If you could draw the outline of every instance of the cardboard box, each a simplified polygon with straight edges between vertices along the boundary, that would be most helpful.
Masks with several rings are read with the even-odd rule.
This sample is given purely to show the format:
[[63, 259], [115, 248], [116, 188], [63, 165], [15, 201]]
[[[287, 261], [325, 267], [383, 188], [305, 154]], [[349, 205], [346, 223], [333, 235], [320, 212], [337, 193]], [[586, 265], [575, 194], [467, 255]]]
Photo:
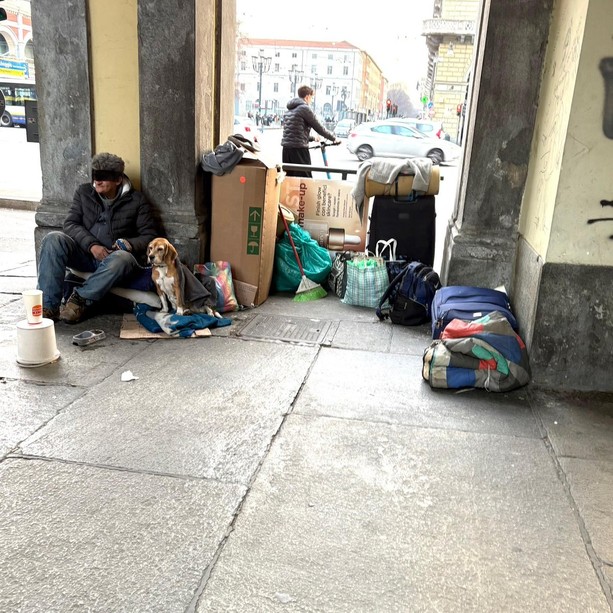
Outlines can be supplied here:
[[210, 256], [212, 261], [225, 260], [231, 264], [235, 292], [240, 304], [257, 306], [265, 301], [269, 293], [273, 272], [279, 196], [278, 171], [276, 165], [265, 162], [262, 158], [246, 153], [230, 173], [212, 177], [212, 199]]
[[306, 230], [321, 246], [334, 251], [365, 251], [369, 206], [369, 199], [365, 199], [360, 215], [352, 194], [354, 183], [338, 180], [324, 180], [295, 177], [286, 177], [281, 185], [280, 202], [293, 211], [296, 215], [298, 224]]

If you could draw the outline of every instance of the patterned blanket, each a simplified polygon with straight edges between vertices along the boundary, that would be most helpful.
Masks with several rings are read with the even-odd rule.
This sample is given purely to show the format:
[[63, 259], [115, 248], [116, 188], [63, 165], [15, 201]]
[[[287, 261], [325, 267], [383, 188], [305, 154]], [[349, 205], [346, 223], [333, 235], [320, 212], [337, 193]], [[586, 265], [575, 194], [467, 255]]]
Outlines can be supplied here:
[[512, 390], [527, 384], [531, 375], [527, 351], [524, 342], [513, 329], [504, 315], [495, 311], [473, 321], [453, 320], [447, 325], [440, 338], [432, 342], [424, 352], [422, 376], [434, 388], [456, 388], [475, 387], [498, 392]]

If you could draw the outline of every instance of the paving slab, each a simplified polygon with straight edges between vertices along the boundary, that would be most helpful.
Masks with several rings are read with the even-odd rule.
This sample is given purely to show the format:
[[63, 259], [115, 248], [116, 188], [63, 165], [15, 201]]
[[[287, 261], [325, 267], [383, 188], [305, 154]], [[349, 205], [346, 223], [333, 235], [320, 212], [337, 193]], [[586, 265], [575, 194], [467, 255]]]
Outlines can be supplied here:
[[21, 297], [11, 293], [6, 293], [0, 292], [0, 307], [4, 307], [9, 304], [18, 300], [20, 300]]
[[[5, 268], [6, 264], [0, 267], [0, 275], [8, 277], [29, 277], [37, 279], [36, 260], [30, 259], [24, 261], [24, 258], [17, 258], [17, 264], [9, 268]], [[30, 258], [34, 255], [31, 251], [30, 253]]]
[[0, 379], [0, 458], [50, 420], [61, 410], [70, 404], [85, 391], [81, 388], [66, 386], [43, 386], [17, 380]]
[[603, 564], [613, 568], [613, 461], [605, 462], [568, 458], [561, 458], [560, 463], [569, 485], [572, 497], [576, 503], [578, 512], [590, 536], [591, 544]]
[[282, 343], [254, 342], [209, 337], [201, 339], [158, 340], [134, 361], [129, 361], [121, 368], [132, 372], [140, 379], [125, 383], [120, 382], [121, 369], [83, 396], [21, 446], [24, 454], [174, 474], [188, 475], [248, 483], [267, 450], [284, 416], [289, 410], [317, 353], [317, 347], [294, 346]]
[[421, 377], [422, 359], [413, 355], [352, 351], [323, 347], [293, 410], [302, 414], [335, 416], [350, 419], [362, 419], [421, 426], [445, 428], [526, 436], [536, 438], [540, 434], [525, 391], [521, 389], [510, 393], [489, 393], [483, 390], [470, 390], [462, 394], [452, 390], [433, 390]]
[[343, 304], [335, 294], [328, 292], [327, 296], [322, 299], [301, 303], [297, 303], [293, 301], [294, 294], [273, 294], [261, 305], [256, 309], [260, 312], [280, 315], [287, 314], [297, 316], [312, 317], [318, 319], [330, 319], [340, 321], [351, 321], [378, 322], [374, 309]]
[[613, 459], [613, 394], [581, 394], [557, 393], [550, 391], [534, 389], [531, 393], [532, 402], [540, 418], [557, 455], [579, 458], [608, 461]]
[[390, 352], [395, 353], [404, 353], [416, 355], [422, 357], [425, 350], [432, 342], [432, 332], [430, 324], [418, 326], [404, 326], [391, 324], [386, 322], [392, 329], [392, 340]]
[[6, 302], [1, 306], [3, 307], [0, 311], [0, 324], [9, 324], [13, 325], [26, 317], [26, 313], [25, 308], [21, 294], [2, 294], [7, 297]]
[[341, 321], [335, 335], [332, 340], [331, 346], [346, 349], [356, 349], [368, 351], [374, 351], [385, 352], [389, 351], [391, 345], [392, 333], [391, 326], [386, 326], [377, 320], [368, 322], [354, 321]]
[[198, 612], [293, 611], [351, 612], [396, 611], [472, 611], [611, 612], [588, 556], [567, 497], [542, 440], [294, 415], [288, 417], [256, 479], [199, 601]]
[[36, 288], [37, 280], [35, 276], [30, 277], [16, 276], [10, 276], [5, 273], [0, 279], [0, 286], [4, 293], [8, 293], [15, 294], [20, 296], [23, 291], [27, 289], [32, 289]]
[[0, 465], [0, 612], [50, 613], [76, 611], [103, 613], [123, 611], [137, 612], [183, 613], [192, 601], [207, 567], [211, 563], [244, 494], [244, 488], [237, 485], [142, 474], [55, 462], [8, 459]]
[[[35, 368], [25, 368], [16, 363], [18, 350], [16, 322], [22, 319], [22, 304], [12, 305], [6, 308], [16, 310], [14, 323], [0, 324], [0, 376], [8, 378], [35, 381], [43, 383], [71, 385], [82, 387], [88, 387], [103, 381], [113, 372], [135, 356], [146, 350], [147, 343], [157, 341], [128, 341], [119, 338], [121, 315], [107, 315], [97, 316], [76, 325], [70, 325], [60, 322], [55, 324], [56, 345], [61, 357], [51, 364]], [[103, 329], [107, 335], [105, 339], [87, 347], [77, 347], [72, 344], [72, 339], [75, 334], [92, 329]]]

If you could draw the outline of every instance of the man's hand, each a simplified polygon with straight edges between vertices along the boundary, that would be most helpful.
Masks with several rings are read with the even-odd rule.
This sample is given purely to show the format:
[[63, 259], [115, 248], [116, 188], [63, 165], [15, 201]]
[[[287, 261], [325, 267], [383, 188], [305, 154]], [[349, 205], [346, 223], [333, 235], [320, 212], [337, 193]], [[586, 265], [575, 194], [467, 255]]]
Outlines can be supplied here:
[[112, 252], [105, 247], [97, 244], [90, 247], [90, 252], [96, 260], [101, 261], [105, 259], [105, 258]]
[[333, 141], [334, 146], [335, 145], [340, 145], [342, 141], [338, 138]]

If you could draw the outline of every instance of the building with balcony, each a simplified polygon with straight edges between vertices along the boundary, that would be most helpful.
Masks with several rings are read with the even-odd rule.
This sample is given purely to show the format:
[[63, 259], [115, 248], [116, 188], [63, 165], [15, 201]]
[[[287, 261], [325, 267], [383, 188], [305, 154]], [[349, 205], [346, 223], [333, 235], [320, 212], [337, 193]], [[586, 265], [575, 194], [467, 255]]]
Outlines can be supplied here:
[[427, 38], [428, 56], [428, 69], [426, 79], [422, 87], [421, 98], [424, 103], [422, 114], [426, 117], [442, 121], [446, 131], [454, 141], [461, 142], [466, 100], [474, 52], [474, 46], [479, 10], [479, 0], [435, 0], [434, 5], [433, 18], [424, 21], [422, 34]]
[[368, 53], [347, 42], [327, 42], [242, 38], [238, 42], [236, 69], [235, 114], [244, 115], [282, 116], [289, 100], [297, 95], [297, 89], [304, 84], [311, 86], [315, 92], [313, 105], [316, 113], [322, 119], [338, 120], [347, 117], [363, 121], [381, 116], [387, 82], [381, 70]]

